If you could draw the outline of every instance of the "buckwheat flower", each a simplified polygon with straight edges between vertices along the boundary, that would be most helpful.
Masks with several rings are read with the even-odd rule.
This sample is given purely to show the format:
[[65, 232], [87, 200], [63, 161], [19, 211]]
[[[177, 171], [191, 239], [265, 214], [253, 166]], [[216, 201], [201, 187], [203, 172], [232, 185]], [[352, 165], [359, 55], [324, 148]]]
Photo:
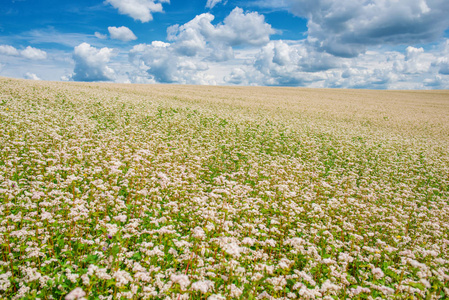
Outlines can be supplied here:
[[256, 297], [258, 299], [275, 299], [265, 291], [263, 292]]
[[224, 300], [227, 298], [219, 294], [215, 294], [210, 296], [206, 299], [211, 300]]
[[[303, 271], [294, 270], [295, 274], [297, 275], [305, 281], [311, 285], [314, 286], [316, 285], [316, 282], [314, 281], [312, 276], [308, 274]], [[296, 287], [296, 284], [295, 285]]]
[[358, 285], [356, 289], [352, 288], [350, 291], [354, 296], [358, 295], [362, 293], [371, 293], [371, 290], [368, 288], [363, 287], [359, 286]]
[[224, 249], [226, 253], [235, 257], [240, 257], [240, 253], [241, 249], [236, 243], [229, 243], [224, 246]]
[[123, 286], [127, 285], [131, 280], [132, 282], [132, 278], [128, 272], [120, 270], [117, 270], [113, 275], [113, 276], [116, 281], [116, 286], [120, 287]]
[[196, 238], [202, 239], [206, 237], [204, 230], [200, 227], [199, 228], [198, 226], [193, 229], [193, 236]]
[[340, 253], [338, 258], [339, 258], [340, 261], [344, 261], [345, 262], [350, 263], [352, 262], [354, 258], [347, 254], [342, 252], [343, 253]]
[[384, 275], [383, 271], [379, 268], [376, 268], [372, 269], [372, 272], [375, 279], [379, 279], [383, 277], [384, 277]]
[[287, 285], [287, 282], [283, 275], [278, 277], [275, 277], [266, 279], [266, 281], [274, 286], [274, 290], [277, 291], [282, 290], [285, 285]]
[[119, 230], [119, 229], [117, 225], [118, 224], [112, 224], [108, 223], [107, 225], [106, 223], [106, 228], [108, 232], [108, 237], [111, 236], [111, 239]]
[[334, 259], [327, 258], [325, 260], [324, 258], [321, 262], [322, 264], [331, 265], [336, 264], [336, 261], [332, 260]]
[[81, 289], [82, 288], [77, 287], [68, 294], [65, 296], [65, 300], [77, 300], [75, 299], [81, 300], [85, 300], [84, 296], [87, 294]]
[[115, 220], [121, 222], [126, 222], [127, 218], [127, 216], [125, 215], [117, 215], [119, 216], [115, 216], [114, 219]]
[[251, 278], [252, 281], [257, 281], [263, 278], [263, 274], [262, 274], [258, 272], [256, 274], [255, 272]]
[[242, 241], [242, 244], [249, 245], [249, 246], [253, 246], [255, 242], [255, 240], [249, 237], [245, 237]]
[[9, 278], [13, 277], [11, 272], [7, 272], [4, 274], [0, 274], [0, 292], [1, 290], [5, 291], [8, 290], [8, 289], [11, 285]]
[[234, 284], [232, 284], [228, 287], [230, 291], [230, 296], [236, 298], [240, 297], [243, 292], [243, 291]]
[[168, 252], [170, 254], [174, 256], [177, 256], [178, 254], [178, 253], [174, 248], [170, 248]]
[[328, 293], [334, 294], [335, 295], [341, 288], [341, 287], [335, 284], [334, 284], [328, 279], [322, 284], [321, 289], [320, 289], [323, 294]]
[[191, 285], [191, 289], [195, 291], [199, 291], [204, 294], [214, 287], [214, 283], [212, 281], [208, 280], [203, 280], [195, 282]]
[[186, 289], [190, 284], [190, 280], [189, 280], [187, 275], [178, 275], [172, 274], [170, 278], [170, 279], [173, 283], [177, 283], [179, 284], [182, 291], [185, 291]]
[[313, 289], [310, 289], [305, 286], [303, 286], [299, 291], [298, 293], [301, 297], [301, 299], [312, 299], [321, 298], [322, 296], [321, 292], [320, 291], [317, 287]]
[[304, 241], [302, 238], [294, 237], [295, 238], [288, 239], [285, 241], [285, 245], [291, 245], [294, 249], [299, 250], [300, 250], [301, 245], [305, 242]]
[[266, 243], [267, 244], [271, 246], [271, 247], [275, 247], [276, 245], [276, 241], [272, 239], [269, 239], [265, 241]]
[[89, 276], [87, 274], [83, 274], [81, 277], [82, 280], [84, 285], [89, 285], [90, 283]]

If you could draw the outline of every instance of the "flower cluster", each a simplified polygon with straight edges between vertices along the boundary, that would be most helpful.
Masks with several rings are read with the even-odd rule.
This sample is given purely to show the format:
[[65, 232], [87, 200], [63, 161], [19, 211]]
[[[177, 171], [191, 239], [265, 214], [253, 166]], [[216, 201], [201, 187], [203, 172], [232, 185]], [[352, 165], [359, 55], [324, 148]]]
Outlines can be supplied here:
[[448, 102], [440, 101], [438, 93], [423, 94], [436, 110], [425, 109], [412, 99], [400, 101], [406, 107], [399, 109], [396, 102], [386, 102], [380, 98], [385, 92], [366, 92], [366, 100], [346, 92], [335, 96], [325, 91], [317, 92], [313, 101], [305, 99], [308, 91], [289, 89], [273, 89], [122, 85], [32, 82], [0, 78], [0, 294], [6, 298], [77, 299], [329, 299], [341, 298], [440, 299], [449, 298], [449, 137]]

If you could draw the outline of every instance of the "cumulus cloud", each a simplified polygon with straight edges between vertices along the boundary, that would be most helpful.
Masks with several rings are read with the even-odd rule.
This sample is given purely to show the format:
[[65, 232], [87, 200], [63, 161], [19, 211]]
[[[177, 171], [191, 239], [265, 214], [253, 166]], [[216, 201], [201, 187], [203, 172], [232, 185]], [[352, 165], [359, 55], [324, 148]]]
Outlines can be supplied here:
[[162, 3], [170, 3], [170, 0], [107, 0], [104, 2], [111, 4], [115, 8], [119, 10], [119, 13], [130, 16], [135, 20], [139, 20], [144, 23], [153, 20], [152, 13], [159, 12], [163, 12], [163, 8]]
[[107, 65], [114, 54], [112, 49], [106, 47], [99, 49], [96, 48], [87, 43], [82, 43], [74, 48], [73, 57], [75, 64], [74, 71], [71, 78], [76, 81], [108, 81], [114, 79], [114, 70]]
[[314, 81], [317, 82], [322, 81], [324, 77], [323, 72], [332, 69], [340, 67], [342, 63], [339, 59], [334, 57], [329, 54], [317, 51], [312, 47], [303, 41], [287, 41], [271, 41], [259, 50], [252, 60], [247, 61], [247, 67], [239, 67], [232, 70], [231, 74], [225, 77], [226, 82], [232, 84], [247, 84], [270, 85], [295, 86], [303, 86], [308, 85]]
[[24, 77], [25, 79], [36, 80], [41, 80], [36, 74], [29, 72], [27, 72]]
[[168, 28], [168, 40], [174, 42], [174, 46], [179, 54], [187, 56], [193, 56], [209, 48], [211, 60], [223, 61], [233, 57], [232, 47], [245, 45], [260, 46], [269, 42], [270, 36], [274, 31], [270, 24], [266, 23], [264, 17], [256, 12], [250, 12], [246, 13], [240, 8], [236, 7], [224, 20], [222, 24], [215, 25], [211, 24], [215, 17], [209, 13], [199, 15], [189, 22], [183, 25], [175, 25]]
[[163, 83], [199, 84], [215, 84], [214, 78], [204, 73], [208, 69], [208, 65], [197, 58], [182, 57], [177, 54], [171, 44], [158, 41], [154, 41], [151, 45], [141, 44], [134, 46], [130, 53], [130, 61], [137, 66], [139, 70], [145, 72], [140, 72], [145, 78], [149, 75], [154, 82]]
[[224, 2], [225, 5], [227, 1], [219, 0], [207, 0], [206, 7], [206, 8], [210, 8], [211, 9], [218, 4], [222, 2]]
[[[387, 0], [372, 0], [368, 1], [350, 0], [339, 1], [321, 0], [284, 0], [281, 5], [277, 1], [273, 1], [274, 6], [287, 8], [292, 14], [308, 19], [308, 41], [319, 49], [337, 56], [346, 57], [354, 57], [366, 51], [369, 46], [389, 44], [393, 45], [406, 44], [410, 45], [421, 43], [433, 42], [442, 37], [444, 32], [449, 26], [449, 6], [446, 0], [411, 0], [407, 1]], [[272, 1], [262, 1], [268, 7]]]
[[[129, 52], [129, 58], [135, 69], [128, 77], [132, 82], [187, 83], [194, 84], [266, 85], [356, 88], [382, 88], [401, 89], [444, 88], [449, 68], [449, 42], [445, 42], [431, 50], [408, 44], [401, 50], [385, 45], [374, 46], [374, 42], [359, 43], [355, 38], [346, 44], [342, 41], [336, 41], [334, 50], [340, 47], [346, 51], [345, 55], [324, 49], [326, 44], [315, 35], [299, 41], [274, 41], [269, 38], [274, 32], [270, 24], [266, 23], [264, 17], [256, 12], [246, 12], [237, 7], [221, 23], [213, 24], [215, 17], [209, 13], [200, 14], [186, 24], [170, 26], [167, 31], [167, 40], [171, 43], [159, 42], [137, 45]], [[309, 18], [318, 18], [321, 3], [303, 2], [310, 5], [300, 8], [310, 12]], [[348, 44], [353, 45], [354, 55], [346, 55]], [[341, 13], [347, 12], [349, 3], [344, 2]], [[337, 40], [345, 32], [335, 29]], [[422, 13], [430, 13], [433, 8], [429, 3], [430, 11], [421, 7]], [[347, 21], [352, 24], [354, 17], [349, 17]], [[333, 9], [338, 8], [331, 3], [326, 2]], [[330, 17], [335, 15], [328, 11]]]
[[223, 83], [222, 79], [217, 81], [217, 77], [209, 73], [211, 64], [221, 73], [225, 73], [226, 66], [221, 65], [222, 62], [235, 59], [233, 47], [249, 47], [262, 46], [268, 43], [274, 31], [261, 14], [253, 12], [245, 12], [240, 8], [236, 8], [218, 25], [211, 24], [215, 17], [209, 13], [199, 15], [189, 22], [182, 25], [175, 25], [168, 28], [167, 35], [168, 43], [157, 41], [149, 45], [145, 44], [136, 45], [130, 52], [129, 59], [137, 69], [135, 73], [130, 75], [132, 82], [142, 82], [142, 76], [146, 76], [155, 82], [170, 83], [215, 84], [219, 82]]
[[19, 51], [14, 47], [9, 45], [0, 45], [0, 54], [11, 56], [17, 56], [19, 55]]
[[138, 39], [137, 38], [133, 32], [128, 28], [124, 26], [120, 26], [122, 27], [108, 27], [108, 30], [112, 39], [117, 39], [126, 42], [134, 40]]
[[20, 54], [24, 57], [28, 59], [37, 60], [42, 60], [47, 58], [47, 54], [46, 52], [39, 49], [28, 46], [28, 47], [21, 51]]
[[388, 47], [367, 51], [354, 58], [339, 58], [318, 50], [306, 41], [272, 41], [245, 60], [247, 64], [228, 69], [228, 74], [223, 77], [226, 84], [249, 85], [299, 86], [337, 88], [403, 89], [449, 88], [449, 74], [445, 74], [448, 60], [445, 48], [440, 44], [429, 50], [409, 46], [402, 51], [392, 50]]

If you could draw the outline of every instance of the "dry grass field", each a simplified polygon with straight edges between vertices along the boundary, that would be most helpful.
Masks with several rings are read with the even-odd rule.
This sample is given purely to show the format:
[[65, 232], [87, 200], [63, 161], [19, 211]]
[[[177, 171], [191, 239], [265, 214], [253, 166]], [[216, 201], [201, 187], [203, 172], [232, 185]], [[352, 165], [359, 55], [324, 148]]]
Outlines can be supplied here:
[[449, 299], [449, 91], [381, 91], [259, 87], [231, 87], [42, 82], [0, 78], [0, 299], [240, 299]]

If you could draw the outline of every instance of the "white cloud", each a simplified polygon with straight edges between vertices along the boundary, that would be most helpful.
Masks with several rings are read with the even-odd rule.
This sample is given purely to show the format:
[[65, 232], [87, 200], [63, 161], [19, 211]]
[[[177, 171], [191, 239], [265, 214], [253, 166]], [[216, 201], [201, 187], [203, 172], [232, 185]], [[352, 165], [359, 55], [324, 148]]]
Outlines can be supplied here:
[[9, 45], [0, 45], [0, 54], [11, 56], [17, 56], [19, 55], [19, 51], [14, 47]]
[[256, 12], [251, 12], [245, 13], [242, 9], [237, 7], [225, 18], [222, 24], [213, 25], [214, 15], [207, 13], [199, 15], [189, 22], [181, 26], [175, 25], [168, 28], [168, 40], [174, 42], [174, 46], [178, 53], [187, 56], [193, 56], [198, 54], [198, 52], [208, 50], [210, 59], [219, 61], [223, 61], [233, 57], [232, 46], [260, 46], [268, 43], [270, 39], [270, 35], [274, 33], [271, 25], [265, 22], [264, 17]]
[[98, 32], [94, 32], [96, 33], [94, 34], [96, 38], [97, 37], [99, 39], [106, 39], [109, 37], [105, 34], [102, 34]]
[[[172, 26], [167, 29], [169, 43], [159, 42], [137, 45], [130, 51], [129, 58], [136, 70], [128, 73], [131, 82], [153, 82], [170, 83], [267, 85], [357, 88], [409, 88], [423, 89], [433, 87], [445, 87], [444, 80], [449, 72], [449, 55], [449, 42], [436, 46], [431, 50], [412, 46], [404, 47], [402, 51], [394, 50], [389, 46], [377, 47], [366, 46], [366, 50], [354, 57], [348, 56], [338, 57], [318, 47], [313, 38], [297, 41], [270, 41], [270, 35], [275, 32], [262, 15], [236, 8], [220, 24], [212, 24], [214, 17], [211, 13], [200, 14], [185, 24]], [[318, 9], [313, 7], [308, 10]]]
[[115, 72], [107, 65], [110, 61], [111, 57], [113, 57], [113, 49], [105, 47], [100, 49], [93, 47], [87, 43], [82, 43], [74, 48], [73, 58], [75, 62], [74, 70], [71, 78], [76, 81], [108, 81], [114, 79]]
[[137, 38], [133, 32], [128, 28], [124, 26], [120, 26], [122, 27], [108, 27], [108, 30], [112, 39], [117, 39], [126, 42], [134, 40], [138, 39]]
[[[215, 16], [209, 13], [198, 15], [189, 22], [169, 27], [167, 31], [167, 41], [156, 41], [135, 46], [129, 51], [125, 49], [121, 51], [99, 47], [106, 42], [96, 39], [109, 37], [100, 33], [85, 35], [68, 34], [71, 39], [53, 31], [30, 31], [24, 39], [37, 44], [53, 41], [66, 45], [74, 44], [73, 54], [54, 49], [47, 52], [31, 47], [16, 48], [4, 41], [0, 48], [1, 76], [22, 77], [37, 79], [38, 75], [53, 80], [103, 81], [151, 83], [269, 85], [352, 88], [399, 89], [422, 89], [449, 88], [449, 40], [441, 38], [430, 44], [417, 43], [417, 32], [426, 28], [415, 29], [410, 35], [410, 43], [392, 39], [391, 26], [395, 21], [385, 23], [385, 30], [362, 38], [357, 35], [371, 27], [375, 18], [387, 20], [385, 16], [369, 16], [362, 5], [351, 0], [343, 0], [340, 7], [330, 0], [304, 1], [279, 0], [272, 2], [282, 9], [288, 7], [293, 13], [293, 4], [303, 3], [301, 7], [295, 7], [295, 14], [308, 12], [309, 36], [305, 39], [297, 41], [269, 40], [274, 31], [261, 14], [236, 8], [221, 22], [214, 22]], [[436, 1], [418, 2], [412, 0], [410, 10], [418, 10], [422, 13], [416, 15], [417, 23], [426, 14], [433, 17]], [[134, 34], [125, 27], [109, 27], [110, 37], [127, 41]], [[374, 10], [387, 5], [394, 11], [399, 1], [387, 0], [370, 0]], [[349, 7], [367, 16], [364, 24], [357, 15], [347, 13]], [[407, 10], [399, 18], [414, 14]], [[42, 59], [31, 64], [28, 59]], [[332, 49], [326, 48], [332, 39]], [[323, 28], [328, 28], [328, 34], [324, 34]], [[381, 43], [382, 38], [386, 39], [386, 44]], [[98, 48], [92, 47], [95, 42]]]
[[42, 60], [47, 58], [47, 54], [45, 51], [29, 46], [27, 47], [23, 50], [19, 52], [15, 47], [8, 45], [0, 45], [0, 54], [6, 55], [9, 56], [18, 56], [20, 55], [25, 58], [35, 60]]
[[[346, 57], [354, 57], [366, 51], [370, 46], [379, 45], [395, 45], [406, 44], [410, 45], [421, 43], [433, 42], [442, 37], [443, 33], [449, 26], [449, 6], [446, 0], [410, 0], [406, 1], [390, 0], [373, 0], [369, 1], [349, 0], [340, 1], [320, 0], [284, 0], [282, 1], [274, 1], [272, 6], [278, 8], [285, 8], [294, 14], [308, 19], [308, 41], [319, 49], [337, 56]], [[261, 3], [266, 7], [271, 5], [272, 1], [265, 0], [256, 2]]]
[[129, 58], [136, 68], [136, 72], [130, 75], [132, 82], [143, 82], [142, 77], [146, 77], [156, 82], [171, 83], [210, 84], [224, 83], [222, 78], [227, 72], [227, 66], [232, 64], [222, 64], [235, 59], [233, 47], [239, 46], [243, 48], [247, 47], [262, 46], [269, 42], [269, 36], [275, 32], [268, 23], [266, 23], [263, 16], [254, 12], [244, 12], [241, 8], [236, 8], [219, 24], [213, 25], [214, 16], [209, 13], [199, 15], [189, 22], [183, 25], [175, 25], [168, 28], [168, 40], [172, 43], [167, 43], [156, 41], [150, 45], [142, 44], [135, 46], [130, 52]]
[[[151, 45], [141, 44], [134, 46], [130, 53], [130, 60], [138, 69], [139, 76], [134, 76], [133, 81], [142, 81], [142, 78], [149, 78], [155, 82], [164, 83], [199, 84], [215, 84], [214, 78], [203, 72], [208, 70], [208, 65], [197, 58], [186, 57], [182, 57], [177, 54], [170, 44], [158, 41], [154, 41]], [[136, 80], [136, 77], [141, 78]]]
[[[225, 18], [224, 23], [217, 26], [212, 31], [208, 32], [206, 30], [206, 35], [209, 35], [212, 40], [225, 41], [232, 46], [244, 45], [246, 44], [258, 46], [268, 43], [270, 39], [269, 36], [275, 33], [270, 24], [266, 23], [263, 15], [261, 15], [256, 12], [252, 12], [244, 13], [243, 10], [237, 7]], [[213, 29], [209, 27], [206, 29]]]
[[375, 51], [370, 50], [354, 58], [338, 58], [312, 47], [305, 41], [271, 41], [250, 58], [246, 58], [246, 65], [242, 65], [229, 69], [224, 78], [225, 84], [299, 86], [337, 88], [405, 89], [449, 88], [449, 74], [445, 74], [446, 62], [444, 44], [449, 42], [444, 42], [432, 49], [427, 51], [422, 48], [408, 47], [402, 51], [392, 51], [386, 46]]
[[207, 0], [206, 7], [206, 8], [210, 8], [211, 9], [218, 4], [222, 2], [224, 2], [225, 5], [227, 1], [219, 0]]
[[139, 20], [144, 23], [153, 20], [152, 13], [159, 12], [163, 12], [162, 3], [170, 3], [170, 0], [106, 0], [105, 3], [111, 4], [114, 8], [118, 9], [121, 14], [127, 15], [131, 17], [135, 20]]
[[321, 53], [314, 51], [314, 49], [302, 42], [294, 42], [289, 43], [281, 41], [273, 41], [262, 48], [250, 65], [254, 69], [246, 74], [254, 74], [257, 70], [258, 76], [251, 75], [254, 78], [259, 78], [258, 85], [272, 85], [295, 86], [302, 86], [307, 85], [314, 81], [319, 81], [323, 80], [322, 75], [320, 71], [328, 70], [337, 66], [335, 59], [329, 59], [330, 54]]
[[42, 60], [47, 58], [47, 54], [46, 52], [39, 49], [29, 46], [20, 52], [22, 56], [28, 59], [37, 60]]
[[438, 72], [441, 74], [445, 75], [449, 75], [449, 58], [445, 57], [446, 58], [440, 58], [437, 63], [437, 64], [439, 68]]
[[36, 80], [41, 80], [36, 74], [29, 72], [27, 72], [24, 77], [25, 79]]

